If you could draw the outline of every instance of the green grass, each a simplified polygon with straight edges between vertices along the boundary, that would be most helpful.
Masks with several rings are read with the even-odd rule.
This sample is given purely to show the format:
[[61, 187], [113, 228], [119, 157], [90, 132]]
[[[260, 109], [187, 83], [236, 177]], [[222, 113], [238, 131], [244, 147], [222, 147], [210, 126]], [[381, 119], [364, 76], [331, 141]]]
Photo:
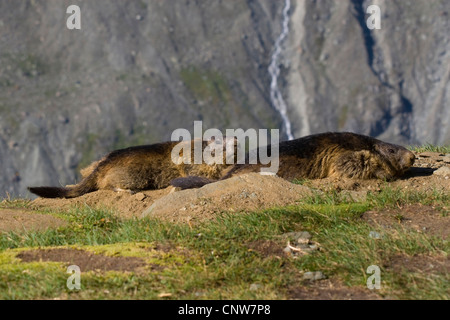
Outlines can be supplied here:
[[[158, 299], [162, 293], [170, 294], [169, 299], [286, 299], [290, 288], [303, 287], [302, 272], [319, 270], [332, 280], [340, 281], [349, 286], [364, 288], [368, 275], [365, 271], [370, 264], [381, 267], [382, 289], [376, 292], [383, 296], [406, 299], [450, 299], [447, 284], [450, 280], [449, 273], [395, 272], [388, 267], [390, 259], [397, 255], [412, 256], [421, 254], [437, 258], [448, 256], [450, 248], [447, 240], [398, 228], [385, 229], [372, 227], [359, 217], [368, 210], [417, 203], [427, 204], [448, 209], [450, 202], [448, 194], [433, 192], [426, 193], [410, 192], [384, 187], [381, 192], [370, 194], [365, 201], [356, 202], [336, 192], [318, 193], [297, 205], [256, 212], [236, 214], [223, 213], [216, 220], [197, 225], [175, 224], [148, 218], [142, 219], [121, 220], [114, 212], [86, 207], [74, 209], [64, 215], [70, 225], [41, 232], [16, 233], [12, 232], [0, 234], [0, 299], [40, 299], [44, 298], [107, 299]], [[23, 263], [15, 256], [23, 249], [73, 247], [114, 256], [134, 256], [142, 258], [151, 265], [159, 265], [161, 269], [148, 268], [142, 273], [100, 272], [84, 272], [81, 279], [82, 288], [79, 292], [66, 289], [67, 274], [63, 263], [41, 262]], [[320, 250], [297, 259], [283, 255], [281, 250], [287, 245], [283, 234], [294, 231], [309, 231], [313, 241], [320, 244]], [[268, 241], [279, 246], [279, 254], [268, 254], [250, 249], [251, 244]], [[28, 207], [26, 202], [10, 200], [2, 203], [2, 207]], [[166, 244], [171, 250], [161, 251], [152, 249], [157, 244]], [[382, 239], [373, 239], [368, 235], [373, 230], [382, 235]], [[248, 289], [255, 283], [260, 287], [256, 290]]]
[[412, 151], [419, 152], [437, 152], [441, 153], [446, 154], [450, 153], [450, 146], [438, 146], [428, 143], [427, 144], [420, 146], [409, 146], [408, 149]]

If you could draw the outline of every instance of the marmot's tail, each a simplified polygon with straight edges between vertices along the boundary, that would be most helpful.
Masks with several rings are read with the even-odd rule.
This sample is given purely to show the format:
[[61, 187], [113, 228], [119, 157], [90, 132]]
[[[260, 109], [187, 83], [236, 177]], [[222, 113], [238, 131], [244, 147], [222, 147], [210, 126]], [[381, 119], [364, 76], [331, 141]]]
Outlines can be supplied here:
[[216, 182], [216, 180], [212, 180], [207, 178], [196, 176], [190, 176], [186, 177], [182, 177], [171, 180], [170, 183], [172, 186], [181, 188], [182, 190], [186, 189], [199, 188], [203, 187], [204, 185]]
[[91, 174], [91, 175], [82, 180], [79, 184], [72, 187], [29, 187], [28, 190], [33, 193], [41, 197], [46, 198], [73, 198], [78, 197], [87, 193], [92, 192], [98, 190], [96, 179], [96, 174]]

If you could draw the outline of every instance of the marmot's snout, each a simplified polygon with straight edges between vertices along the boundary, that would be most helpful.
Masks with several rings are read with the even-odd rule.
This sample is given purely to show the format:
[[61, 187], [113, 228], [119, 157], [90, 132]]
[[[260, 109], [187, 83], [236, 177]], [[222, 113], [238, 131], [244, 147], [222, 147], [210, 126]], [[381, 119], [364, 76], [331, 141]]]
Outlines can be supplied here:
[[404, 158], [404, 162], [403, 166], [407, 168], [410, 168], [414, 163], [416, 158], [414, 154], [410, 151], [409, 150], [407, 154]]

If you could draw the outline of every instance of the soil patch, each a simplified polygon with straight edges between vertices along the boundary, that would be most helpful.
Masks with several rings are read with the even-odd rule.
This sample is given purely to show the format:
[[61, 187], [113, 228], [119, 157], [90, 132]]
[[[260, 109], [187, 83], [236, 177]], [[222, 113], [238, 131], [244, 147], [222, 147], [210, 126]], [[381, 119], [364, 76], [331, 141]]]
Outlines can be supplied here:
[[16, 256], [24, 262], [43, 261], [65, 262], [68, 265], [76, 265], [80, 267], [81, 272], [86, 271], [136, 271], [140, 268], [145, 267], [147, 264], [142, 259], [133, 257], [113, 257], [95, 254], [83, 250], [67, 249], [50, 249], [46, 250], [36, 249], [38, 250], [23, 251]]
[[450, 273], [450, 257], [436, 257], [425, 255], [419, 255], [409, 256], [401, 254], [397, 254], [384, 263], [384, 268], [392, 269], [396, 272], [406, 271], [411, 272], [441, 273]]
[[361, 218], [370, 224], [376, 226], [380, 226], [386, 228], [391, 228], [395, 226], [400, 226], [405, 228], [414, 230], [420, 233], [424, 233], [441, 237], [447, 239], [450, 234], [450, 216], [446, 216], [436, 208], [418, 204], [402, 206], [401, 208], [385, 209], [374, 211], [368, 211], [362, 214]]
[[359, 287], [348, 287], [338, 282], [329, 279], [325, 280], [317, 281], [297, 287], [292, 287], [288, 289], [288, 296], [290, 299], [301, 300], [378, 300], [383, 299], [371, 289]]
[[0, 209], [0, 233], [13, 231], [16, 232], [41, 231], [45, 231], [49, 228], [57, 228], [68, 224], [65, 220], [57, 218], [53, 216], [44, 214], [40, 214], [24, 210], [8, 209]]
[[165, 189], [144, 191], [136, 194], [130, 194], [128, 191], [118, 192], [106, 190], [101, 190], [83, 195], [79, 197], [71, 199], [58, 199], [36, 198], [31, 204], [32, 208], [39, 209], [46, 208], [61, 212], [62, 211], [67, 211], [74, 207], [81, 207], [88, 206], [93, 208], [113, 210], [118, 213], [121, 217], [126, 218], [140, 217], [143, 211], [147, 208], [152, 205], [154, 201], [174, 191], [173, 186]]
[[283, 246], [276, 242], [269, 240], [257, 240], [251, 242], [247, 244], [249, 250], [254, 251], [258, 253], [264, 257], [281, 257], [286, 255], [283, 251]]

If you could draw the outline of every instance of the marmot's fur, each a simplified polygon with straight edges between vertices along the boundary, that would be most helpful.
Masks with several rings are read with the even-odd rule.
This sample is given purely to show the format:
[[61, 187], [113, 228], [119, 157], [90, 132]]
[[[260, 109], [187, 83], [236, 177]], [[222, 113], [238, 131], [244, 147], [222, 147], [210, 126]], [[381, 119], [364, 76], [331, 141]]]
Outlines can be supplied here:
[[[279, 168], [277, 175], [287, 180], [300, 179], [317, 179], [329, 177], [339, 177], [366, 179], [379, 178], [377, 179], [391, 180], [402, 176], [414, 163], [415, 155], [404, 147], [384, 142], [371, 137], [352, 133], [322, 133], [288, 141], [284, 141], [279, 144]], [[226, 174], [221, 179], [226, 179], [232, 176], [250, 172], [258, 172], [266, 165], [256, 164], [248, 164], [247, 160], [245, 164], [237, 164]], [[203, 185], [191, 177], [173, 179], [171, 185], [185, 189], [199, 187]], [[193, 182], [191, 186], [190, 182], [191, 178]]]
[[[30, 187], [28, 191], [45, 198], [74, 198], [84, 194], [102, 189], [121, 191], [127, 190], [133, 192], [144, 190], [165, 188], [170, 185], [170, 181], [179, 177], [193, 176], [206, 177], [214, 180], [201, 180], [201, 185], [221, 178], [234, 165], [226, 163], [226, 149], [231, 143], [236, 155], [236, 139], [232, 137], [220, 141], [213, 139], [201, 142], [202, 152], [207, 148], [211, 148], [210, 154], [214, 156], [215, 146], [211, 143], [220, 144], [223, 152], [223, 164], [208, 164], [204, 162], [200, 164], [194, 164], [194, 140], [182, 142], [187, 150], [191, 149], [189, 163], [185, 164], [188, 155], [181, 150], [179, 157], [172, 161], [172, 150], [181, 142], [167, 142], [144, 146], [132, 147], [114, 151], [100, 160], [93, 163], [81, 171], [82, 181], [77, 185], [65, 187]], [[191, 179], [191, 186], [196, 188], [195, 179]]]

